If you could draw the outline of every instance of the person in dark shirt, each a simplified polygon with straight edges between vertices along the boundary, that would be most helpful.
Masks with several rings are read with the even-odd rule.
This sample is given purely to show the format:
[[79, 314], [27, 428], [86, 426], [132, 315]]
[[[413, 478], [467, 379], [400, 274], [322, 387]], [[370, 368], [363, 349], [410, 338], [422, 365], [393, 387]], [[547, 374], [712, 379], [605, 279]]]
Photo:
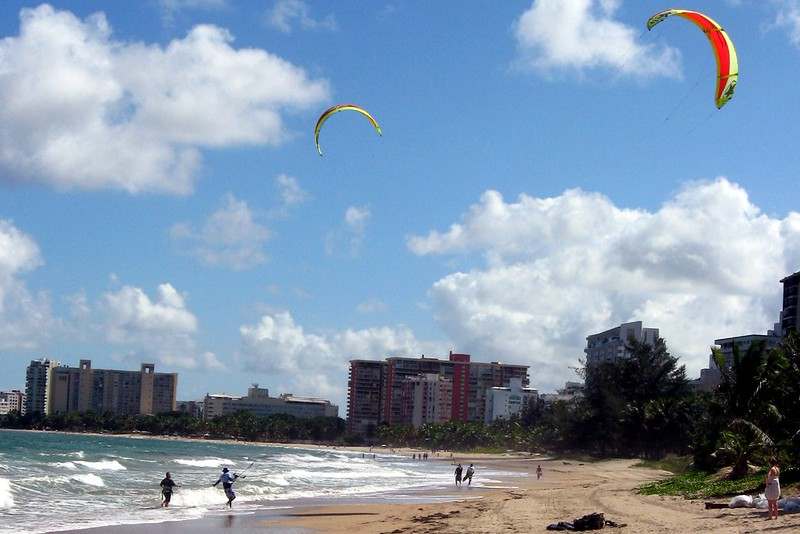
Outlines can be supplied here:
[[173, 491], [173, 488], [177, 485], [171, 477], [171, 473], [167, 472], [164, 479], [160, 483], [163, 499], [161, 505], [163, 507], [167, 507], [169, 506]]
[[460, 463], [456, 466], [455, 473], [455, 482], [456, 486], [460, 486], [462, 481], [462, 473], [463, 469]]

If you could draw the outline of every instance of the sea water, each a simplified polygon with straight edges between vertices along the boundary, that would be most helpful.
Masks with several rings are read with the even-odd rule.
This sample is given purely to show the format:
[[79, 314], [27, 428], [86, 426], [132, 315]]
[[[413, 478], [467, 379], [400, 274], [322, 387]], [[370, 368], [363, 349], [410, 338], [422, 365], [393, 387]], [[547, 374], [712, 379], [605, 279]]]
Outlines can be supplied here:
[[[446, 462], [416, 461], [376, 449], [376, 457], [332, 448], [312, 449], [234, 444], [194, 440], [172, 440], [18, 431], [0, 431], [0, 532], [34, 533], [119, 524], [159, 522], [197, 518], [222, 511], [226, 500], [220, 486], [212, 487], [223, 466], [240, 473], [252, 465], [235, 485], [237, 497], [233, 507], [239, 511], [279, 508], [289, 503], [343, 497], [355, 498], [427, 488], [452, 486], [452, 467]], [[160, 509], [160, 483], [168, 470], [177, 484], [170, 509]]]

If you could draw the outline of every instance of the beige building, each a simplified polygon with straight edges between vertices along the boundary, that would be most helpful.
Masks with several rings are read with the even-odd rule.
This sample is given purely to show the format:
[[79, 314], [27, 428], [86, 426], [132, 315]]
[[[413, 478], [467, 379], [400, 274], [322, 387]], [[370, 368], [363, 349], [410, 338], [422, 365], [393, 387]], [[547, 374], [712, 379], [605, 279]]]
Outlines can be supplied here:
[[13, 412], [17, 412], [21, 415], [26, 414], [26, 395], [24, 392], [17, 390], [12, 390], [10, 391], [0, 391], [0, 415], [5, 415]]
[[299, 418], [324, 417], [338, 417], [338, 406], [324, 399], [296, 396], [288, 393], [282, 394], [278, 397], [270, 397], [268, 389], [258, 387], [258, 384], [254, 384], [248, 390], [247, 396], [239, 397], [222, 394], [207, 394], [204, 401], [203, 415], [206, 420], [210, 420], [220, 416], [229, 415], [239, 411], [246, 411], [258, 416], [266, 416], [278, 414], [288, 414]]
[[97, 413], [111, 412], [115, 415], [148, 415], [175, 411], [176, 405], [177, 373], [155, 373], [154, 364], [142, 364], [139, 371], [92, 369], [90, 360], [81, 360], [79, 367], [54, 367], [51, 372], [47, 409], [45, 413], [49, 414], [93, 411]]

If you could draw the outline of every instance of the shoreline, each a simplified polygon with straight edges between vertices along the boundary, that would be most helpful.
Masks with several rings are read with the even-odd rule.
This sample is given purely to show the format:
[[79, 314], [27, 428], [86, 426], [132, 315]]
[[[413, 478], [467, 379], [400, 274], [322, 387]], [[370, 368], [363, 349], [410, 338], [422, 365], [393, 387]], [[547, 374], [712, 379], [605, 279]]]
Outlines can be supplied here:
[[400, 447], [353, 445], [338, 445], [322, 443], [286, 442], [272, 442], [165, 435], [153, 435], [141, 433], [114, 433], [24, 429], [0, 428], [0, 431], [30, 433], [121, 438], [149, 440], [210, 443], [226, 445], [237, 445], [317, 450], [333, 450], [349, 452], [382, 455], [413, 455], [427, 452], [429, 456], [428, 460], [443, 461], [451, 461], [451, 453], [453, 461], [464, 461], [463, 458], [484, 459], [517, 458], [535, 458], [544, 459], [550, 456], [520, 451], [509, 451], [502, 453], [485, 453], [458, 451], [443, 449], [437, 450], [444, 456], [431, 455], [431, 451], [427, 449], [408, 447]]
[[[330, 520], [343, 521], [354, 518], [373, 518], [381, 515], [380, 511], [397, 507], [410, 507], [415, 509], [439, 505], [458, 505], [480, 500], [489, 495], [515, 489], [514, 481], [528, 475], [527, 471], [509, 468], [507, 464], [510, 458], [501, 456], [487, 460], [484, 453], [459, 457], [462, 462], [482, 462], [483, 470], [491, 473], [496, 470], [503, 474], [491, 474], [490, 485], [465, 486], [461, 488], [449, 487], [426, 487], [349, 497], [315, 498], [308, 500], [294, 500], [266, 502], [254, 509], [241, 510], [223, 511], [207, 513], [203, 518], [194, 519], [106, 526], [58, 531], [64, 534], [98, 534], [108, 532], [114, 534], [169, 534], [191, 530], [195, 534], [209, 534], [223, 530], [288, 534], [311, 534], [319, 531], [316, 527], [306, 525], [303, 521], [324, 523]], [[447, 458], [435, 458], [439, 462], [451, 460]]]

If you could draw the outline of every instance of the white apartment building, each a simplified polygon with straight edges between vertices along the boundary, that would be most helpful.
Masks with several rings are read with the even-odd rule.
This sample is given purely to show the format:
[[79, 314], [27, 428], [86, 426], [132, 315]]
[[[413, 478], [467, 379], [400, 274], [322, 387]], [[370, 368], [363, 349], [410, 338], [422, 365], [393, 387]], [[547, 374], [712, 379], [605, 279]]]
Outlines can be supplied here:
[[526, 405], [538, 398], [538, 393], [535, 389], [523, 387], [521, 378], [511, 378], [508, 387], [494, 387], [486, 389], [484, 422], [487, 424], [499, 419], [507, 419], [520, 414]]
[[452, 414], [453, 383], [451, 379], [437, 374], [428, 373], [409, 378], [405, 386], [411, 389], [410, 394], [405, 397], [412, 401], [411, 414], [412, 425], [416, 428], [428, 423], [439, 423], [451, 420]]
[[586, 365], [592, 365], [608, 361], [614, 361], [629, 357], [631, 352], [627, 349], [629, 339], [653, 345], [659, 337], [659, 328], [643, 328], [641, 321], [620, 324], [621, 325], [600, 333], [587, 336], [587, 345], [584, 351], [586, 355]]

